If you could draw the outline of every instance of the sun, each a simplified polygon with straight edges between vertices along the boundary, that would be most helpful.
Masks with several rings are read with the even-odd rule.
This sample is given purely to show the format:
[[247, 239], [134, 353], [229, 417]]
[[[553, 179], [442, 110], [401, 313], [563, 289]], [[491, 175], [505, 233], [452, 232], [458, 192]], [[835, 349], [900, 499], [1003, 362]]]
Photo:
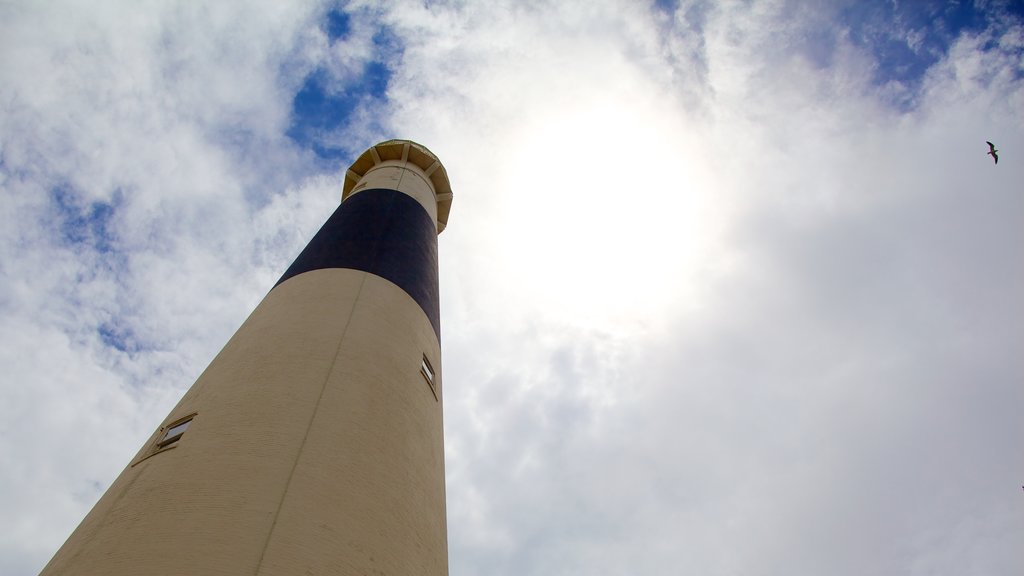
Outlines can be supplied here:
[[698, 144], [700, 135], [688, 129], [684, 117], [654, 100], [628, 100], [608, 96], [536, 116], [521, 128], [504, 163], [511, 201], [505, 204], [509, 221], [518, 230], [502, 248], [504, 262], [514, 270], [519, 294], [548, 319], [585, 327], [618, 330], [649, 325], [676, 307], [688, 305], [695, 295], [691, 281], [712, 254], [721, 223], [721, 208], [714, 200], [715, 181]]

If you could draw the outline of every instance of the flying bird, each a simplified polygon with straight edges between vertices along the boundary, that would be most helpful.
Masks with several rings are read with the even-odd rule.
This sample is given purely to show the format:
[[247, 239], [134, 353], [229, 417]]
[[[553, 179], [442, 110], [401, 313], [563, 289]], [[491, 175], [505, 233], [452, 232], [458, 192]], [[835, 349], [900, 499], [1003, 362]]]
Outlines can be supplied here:
[[989, 147], [989, 151], [987, 154], [992, 156], [994, 160], [995, 164], [998, 164], [998, 159], [997, 150], [992, 142], [986, 141]]

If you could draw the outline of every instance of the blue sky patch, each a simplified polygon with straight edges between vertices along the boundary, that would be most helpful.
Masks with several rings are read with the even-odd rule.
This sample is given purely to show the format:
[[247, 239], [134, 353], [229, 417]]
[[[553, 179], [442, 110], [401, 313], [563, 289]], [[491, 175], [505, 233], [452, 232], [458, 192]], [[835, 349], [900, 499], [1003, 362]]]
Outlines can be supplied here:
[[670, 14], [675, 12], [679, 4], [678, 0], [654, 0], [654, 7], [658, 10], [662, 12]]
[[858, 3], [843, 11], [843, 19], [847, 24], [851, 41], [874, 54], [878, 65], [874, 80], [881, 85], [891, 81], [913, 82], [919, 79], [927, 69], [946, 54], [950, 46], [962, 32], [980, 31], [985, 26], [985, 17], [970, 1], [949, 3], [944, 0], [892, 3], [888, 2]]
[[855, 2], [840, 11], [840, 21], [844, 23], [851, 42], [873, 55], [876, 64], [873, 81], [877, 86], [897, 85], [904, 88], [896, 93], [894, 105], [906, 109], [912, 108], [926, 71], [946, 56], [953, 43], [963, 34], [980, 33], [990, 27], [1003, 28], [1015, 21], [1019, 23], [1024, 13], [1024, 4], [974, 1], [917, 0], [912, 2]]
[[[359, 76], [343, 81], [333, 76], [328, 67], [320, 67], [308, 75], [292, 102], [292, 124], [285, 134], [300, 146], [311, 150], [319, 157], [326, 160], [348, 159], [360, 150], [351, 149], [351, 144], [361, 148], [364, 143], [349, 143], [344, 135], [353, 121], [376, 123], [380, 120], [372, 116], [359, 115], [359, 111], [369, 105], [386, 100], [386, 93], [392, 74], [391, 63], [401, 57], [401, 45], [397, 37], [383, 26], [373, 37], [373, 58], [364, 64]], [[323, 27], [332, 43], [346, 39], [350, 31], [350, 15], [340, 11], [332, 11], [326, 14]], [[358, 132], [375, 131], [378, 126], [359, 126]]]
[[51, 189], [51, 197], [58, 214], [59, 227], [62, 239], [66, 245], [87, 248], [103, 254], [112, 253], [116, 239], [112, 229], [112, 223], [116, 210], [123, 201], [123, 195], [120, 191], [116, 192], [110, 202], [84, 202], [69, 188], [61, 186]]
[[333, 42], [348, 35], [350, 31], [350, 15], [342, 10], [332, 10], [327, 13], [323, 29], [327, 35], [330, 42]]
[[106, 346], [131, 355], [139, 351], [140, 347], [138, 342], [131, 330], [125, 326], [108, 322], [101, 325], [96, 329], [102, 343]]

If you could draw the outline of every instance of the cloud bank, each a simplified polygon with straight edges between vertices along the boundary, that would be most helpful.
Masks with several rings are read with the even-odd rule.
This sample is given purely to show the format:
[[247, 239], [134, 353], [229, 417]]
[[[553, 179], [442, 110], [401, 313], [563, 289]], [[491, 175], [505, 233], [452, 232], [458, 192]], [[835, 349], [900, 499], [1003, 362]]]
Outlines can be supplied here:
[[[376, 140], [397, 136], [423, 142], [445, 162], [456, 196], [450, 225], [440, 239], [450, 562], [452, 574], [672, 574], [682, 570], [715, 574], [1020, 573], [1024, 468], [1020, 453], [1024, 332], [1024, 204], [1021, 153], [1024, 148], [1024, 19], [1012, 2], [920, 3], [916, 9], [881, 3], [608, 2], [353, 2], [341, 5], [253, 3], [19, 3], [0, 8], [0, 361], [0, 485], [5, 493], [0, 568], [6, 574], [36, 574], [163, 416], [230, 336], [334, 207], [348, 161]], [[1002, 150], [999, 166], [985, 155], [987, 139]]]

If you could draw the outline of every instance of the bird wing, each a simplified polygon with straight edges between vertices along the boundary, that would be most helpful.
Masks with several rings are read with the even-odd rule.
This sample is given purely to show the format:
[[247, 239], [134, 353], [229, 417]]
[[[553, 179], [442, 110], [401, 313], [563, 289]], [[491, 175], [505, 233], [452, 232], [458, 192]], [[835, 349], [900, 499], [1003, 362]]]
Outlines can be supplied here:
[[990, 154], [993, 156], [995, 165], [996, 164], [998, 164], [998, 156], [994, 151]]
[[989, 141], [986, 141], [990, 149], [990, 152], [994, 152], [995, 151], [995, 147], [993, 143]]

